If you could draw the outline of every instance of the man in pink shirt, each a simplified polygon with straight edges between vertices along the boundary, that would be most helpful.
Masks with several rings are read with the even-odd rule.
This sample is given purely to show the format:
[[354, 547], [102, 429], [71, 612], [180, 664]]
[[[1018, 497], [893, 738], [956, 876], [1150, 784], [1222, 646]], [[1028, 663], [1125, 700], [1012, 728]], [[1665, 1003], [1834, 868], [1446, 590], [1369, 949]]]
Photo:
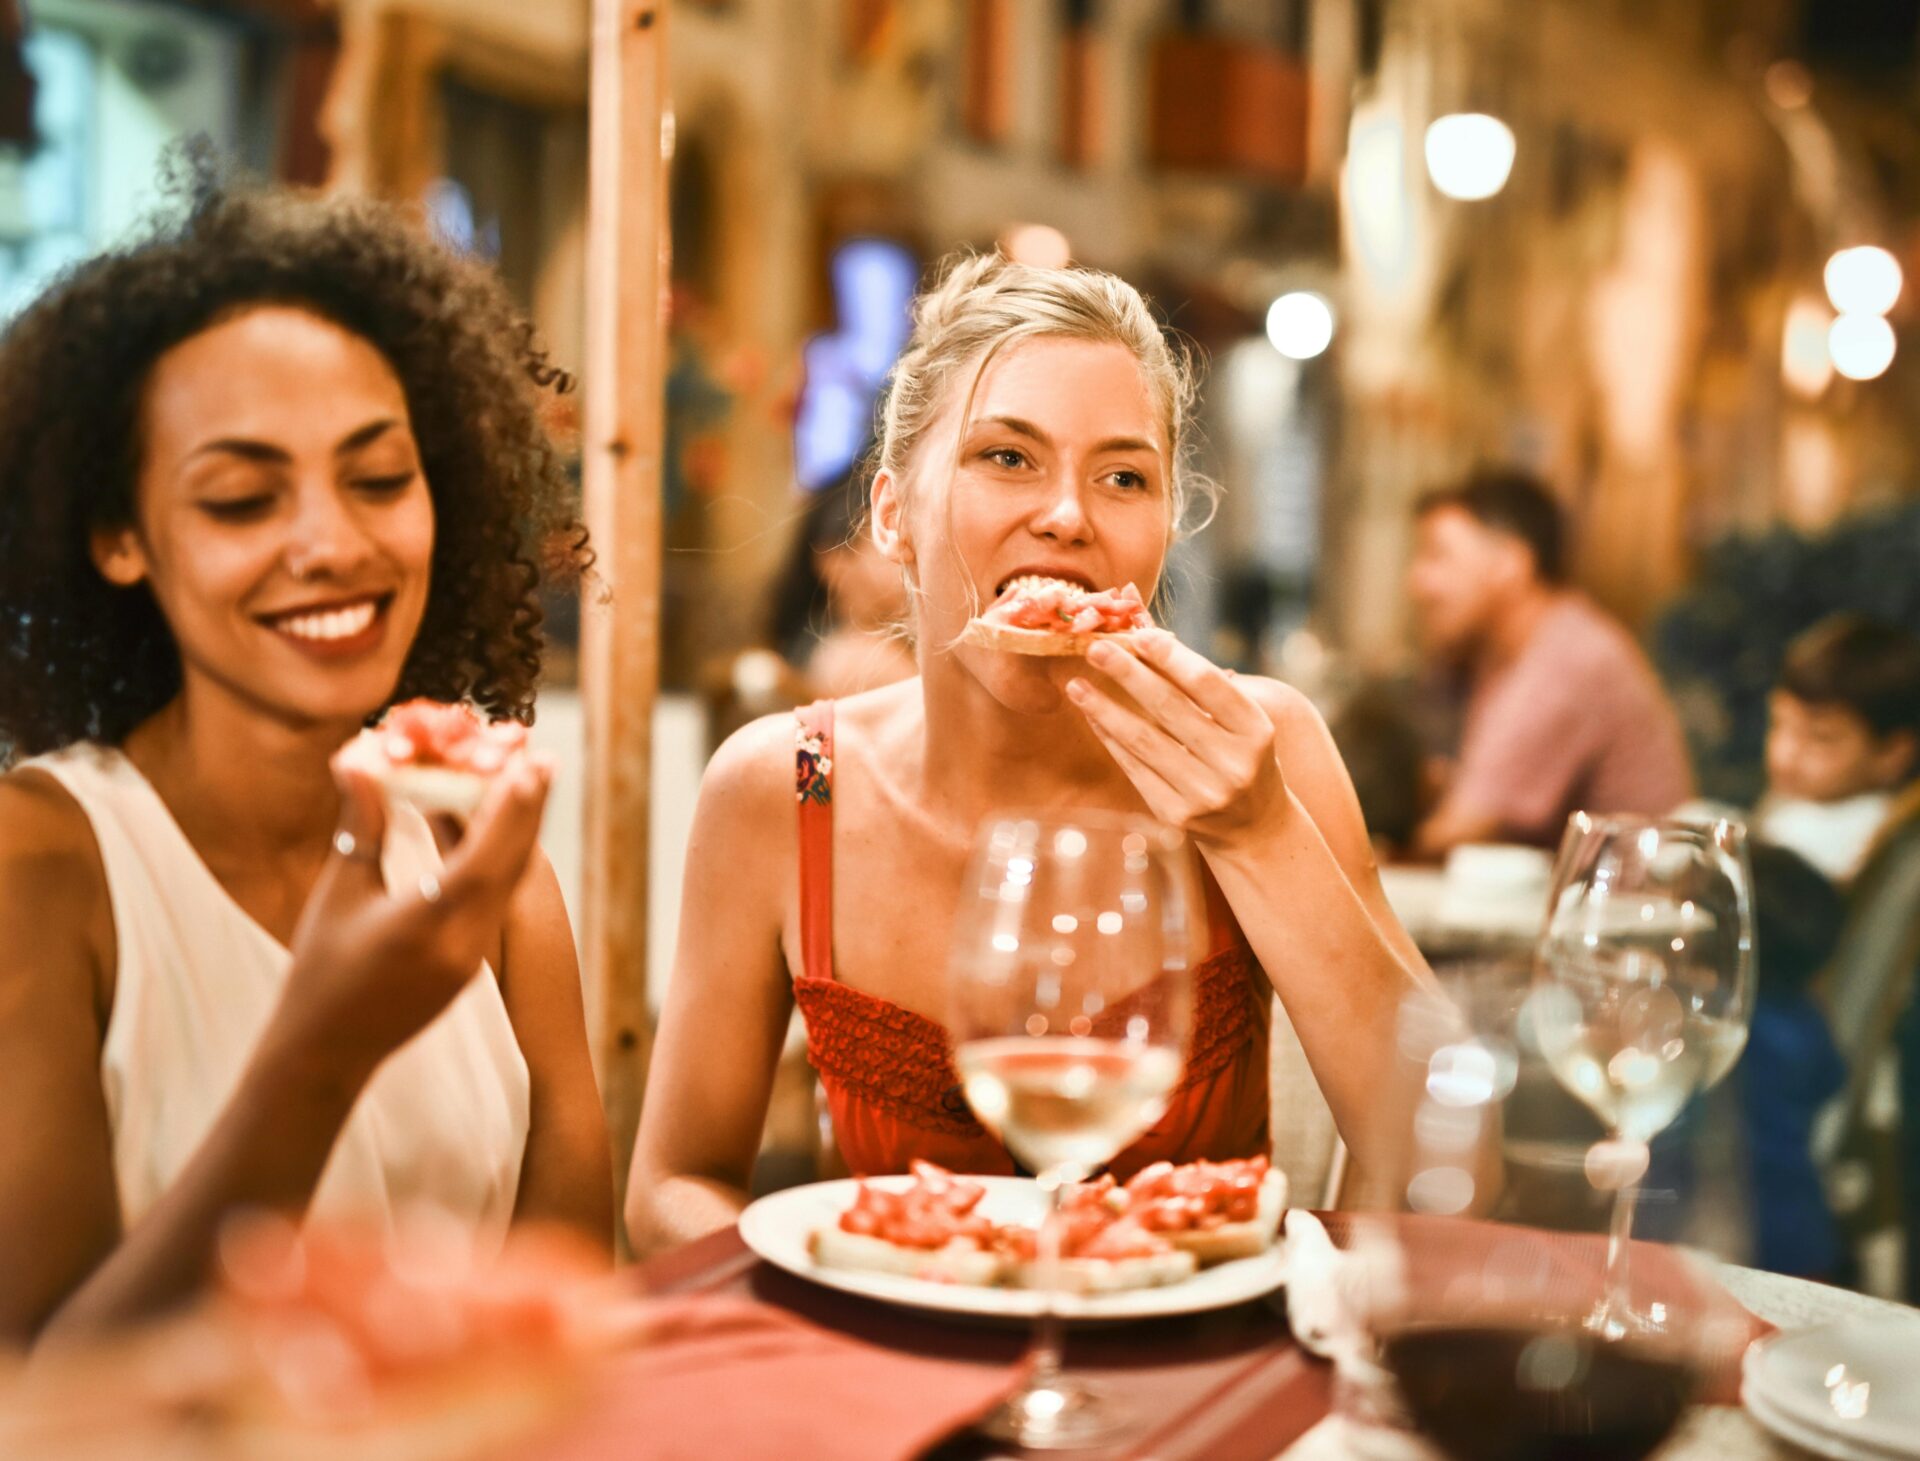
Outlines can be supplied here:
[[1517, 471], [1480, 470], [1456, 486], [1429, 493], [1416, 506], [1416, 544], [1407, 582], [1423, 647], [1457, 676], [1466, 698], [1457, 759], [1441, 800], [1415, 834], [1414, 851], [1431, 858], [1465, 842], [1505, 841], [1555, 847], [1570, 812], [1664, 814], [1692, 795], [1692, 779], [1679, 719], [1648, 661], [1625, 629], [1564, 582], [1564, 526], [1558, 505], [1542, 484]]

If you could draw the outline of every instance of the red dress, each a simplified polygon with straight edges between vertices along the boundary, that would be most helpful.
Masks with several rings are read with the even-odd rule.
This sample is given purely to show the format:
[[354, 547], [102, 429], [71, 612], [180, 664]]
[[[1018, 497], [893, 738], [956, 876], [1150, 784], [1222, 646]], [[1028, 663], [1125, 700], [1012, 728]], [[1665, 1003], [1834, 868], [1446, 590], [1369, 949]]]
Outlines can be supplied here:
[[[862, 1176], [905, 1171], [916, 1157], [965, 1173], [1013, 1174], [1017, 1167], [1003, 1146], [975, 1119], [962, 1092], [945, 1029], [935, 1021], [834, 979], [832, 956], [832, 804], [833, 702], [823, 700], [798, 712], [799, 887], [803, 967], [792, 987], [807, 1028], [809, 1057], [825, 1091], [841, 1155], [851, 1171]], [[1224, 1159], [1269, 1154], [1268, 1026], [1270, 986], [1211, 877], [1206, 883], [1211, 937], [1210, 955], [1195, 971], [1193, 1036], [1183, 1077], [1163, 1118], [1110, 1164], [1121, 1180], [1156, 1160]]]

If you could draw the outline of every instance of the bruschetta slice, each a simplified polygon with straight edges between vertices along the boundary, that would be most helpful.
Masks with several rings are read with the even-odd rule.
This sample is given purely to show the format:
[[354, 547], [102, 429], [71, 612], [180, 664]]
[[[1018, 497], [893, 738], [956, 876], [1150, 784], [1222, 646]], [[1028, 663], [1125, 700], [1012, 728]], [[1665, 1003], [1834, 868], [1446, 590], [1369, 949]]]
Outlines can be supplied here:
[[1029, 574], [1009, 580], [991, 606], [968, 622], [961, 641], [990, 649], [1033, 656], [1068, 657], [1084, 655], [1095, 639], [1153, 628], [1153, 621], [1136, 587], [1132, 582], [1118, 589], [1093, 590], [1072, 581]]
[[1198, 1161], [1180, 1165], [1162, 1162], [1145, 1167], [1125, 1184], [1125, 1210], [1132, 1220], [1171, 1243], [1176, 1249], [1194, 1256], [1202, 1266], [1260, 1254], [1274, 1244], [1286, 1203], [1287, 1179], [1263, 1156], [1223, 1162]]
[[423, 812], [471, 816], [484, 796], [490, 779], [527, 751], [528, 728], [514, 721], [487, 722], [472, 706], [417, 699], [393, 706], [378, 725], [362, 732], [341, 751], [342, 762], [375, 778], [391, 798], [408, 802]]
[[1080, 1295], [1106, 1294], [1176, 1283], [1194, 1274], [1198, 1263], [1192, 1254], [1179, 1251], [1166, 1237], [1143, 1228], [1126, 1210], [1126, 1194], [1108, 1175], [1096, 1181], [1068, 1187], [1061, 1197], [1061, 1255], [1052, 1275], [1038, 1255], [1038, 1234], [1028, 1229], [1017, 1230], [1009, 1239], [1014, 1258], [1007, 1280], [1017, 1286], [1037, 1288], [1052, 1285], [1062, 1292]]
[[928, 1162], [916, 1161], [912, 1167], [913, 1182], [905, 1188], [891, 1189], [862, 1181], [854, 1203], [833, 1224], [814, 1230], [808, 1243], [813, 1261], [827, 1267], [864, 1270], [950, 1283], [990, 1285], [1002, 1280], [1009, 1263], [1006, 1231], [975, 1211], [985, 1192], [984, 1187]]

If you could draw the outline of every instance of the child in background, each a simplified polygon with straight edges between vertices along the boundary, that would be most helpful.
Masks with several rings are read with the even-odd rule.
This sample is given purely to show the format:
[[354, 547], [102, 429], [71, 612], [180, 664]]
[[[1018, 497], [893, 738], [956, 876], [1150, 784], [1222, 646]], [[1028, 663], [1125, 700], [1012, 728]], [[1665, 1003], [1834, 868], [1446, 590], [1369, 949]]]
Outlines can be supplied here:
[[1854, 615], [1835, 615], [1793, 640], [1771, 701], [1766, 757], [1769, 788], [1752, 819], [1755, 838], [1793, 849], [1833, 882], [1847, 884], [1857, 873], [1886, 822], [1897, 793], [1920, 773], [1920, 637], [1904, 628]]
[[1759, 986], [1747, 1048], [1735, 1072], [1749, 1156], [1755, 1267], [1799, 1277], [1834, 1281], [1842, 1272], [1844, 1255], [1840, 1232], [1826, 1200], [1809, 1145], [1815, 1116], [1844, 1085], [1845, 1072], [1824, 1015], [1807, 990], [1836, 945], [1846, 909], [1837, 889], [1802, 857], [1780, 846], [1758, 843], [1751, 849]]

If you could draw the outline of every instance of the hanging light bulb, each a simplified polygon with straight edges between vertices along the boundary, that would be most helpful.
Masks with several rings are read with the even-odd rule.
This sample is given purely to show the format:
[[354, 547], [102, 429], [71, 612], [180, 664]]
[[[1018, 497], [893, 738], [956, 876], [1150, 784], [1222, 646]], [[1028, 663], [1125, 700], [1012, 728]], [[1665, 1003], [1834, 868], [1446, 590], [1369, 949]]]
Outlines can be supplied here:
[[1430, 124], [1425, 135], [1425, 154], [1430, 177], [1438, 190], [1447, 196], [1466, 201], [1485, 199], [1498, 193], [1508, 181], [1517, 151], [1513, 131], [1498, 118], [1482, 113], [1459, 113], [1440, 117]]
[[1852, 380], [1870, 380], [1884, 373], [1890, 365], [1896, 352], [1896, 342], [1893, 330], [1886, 320], [1878, 314], [1842, 314], [1834, 322], [1829, 332], [1828, 346], [1836, 371]]
[[1275, 299], [1269, 309], [1266, 320], [1267, 335], [1276, 350], [1292, 359], [1305, 360], [1316, 357], [1326, 350], [1334, 334], [1335, 322], [1331, 308], [1324, 298], [1310, 291], [1292, 291]]
[[1830, 257], [1823, 273], [1827, 292], [1836, 311], [1842, 314], [1885, 315], [1898, 299], [1903, 283], [1902, 271], [1898, 262], [1886, 249], [1874, 246], [1858, 246], [1839, 250]]

